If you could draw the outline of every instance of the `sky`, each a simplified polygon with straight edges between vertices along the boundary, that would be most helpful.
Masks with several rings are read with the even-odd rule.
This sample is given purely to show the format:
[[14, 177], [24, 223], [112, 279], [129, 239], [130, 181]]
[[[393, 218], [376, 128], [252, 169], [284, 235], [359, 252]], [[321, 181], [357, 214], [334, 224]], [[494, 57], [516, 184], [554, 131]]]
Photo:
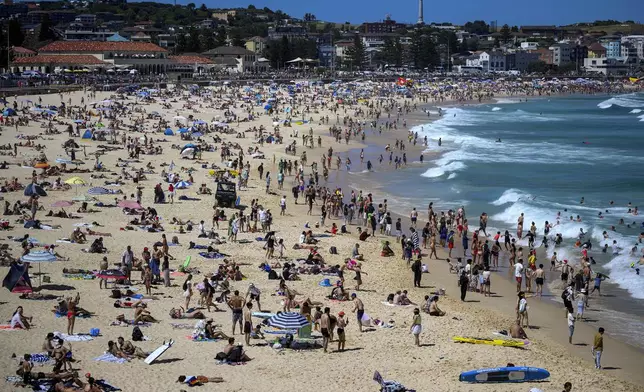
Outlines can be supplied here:
[[[474, 20], [496, 21], [499, 27], [506, 23], [510, 25], [560, 25], [601, 19], [628, 20], [644, 22], [644, 7], [641, 0], [541, 0], [528, 3], [515, 0], [500, 0], [486, 1], [480, 0], [436, 1], [424, 0], [424, 14], [425, 22], [448, 22], [459, 24]], [[390, 13], [392, 19], [404, 23], [415, 23], [418, 17], [418, 0], [385, 1], [381, 0], [327, 0], [321, 1], [305, 0], [177, 0], [177, 4], [187, 4], [192, 2], [199, 6], [204, 3], [211, 8], [226, 8], [245, 7], [252, 4], [259, 8], [267, 7], [273, 10], [280, 9], [292, 16], [302, 18], [305, 13], [312, 13], [320, 20], [342, 23], [346, 22], [357, 23], [368, 21], [381, 21]]]

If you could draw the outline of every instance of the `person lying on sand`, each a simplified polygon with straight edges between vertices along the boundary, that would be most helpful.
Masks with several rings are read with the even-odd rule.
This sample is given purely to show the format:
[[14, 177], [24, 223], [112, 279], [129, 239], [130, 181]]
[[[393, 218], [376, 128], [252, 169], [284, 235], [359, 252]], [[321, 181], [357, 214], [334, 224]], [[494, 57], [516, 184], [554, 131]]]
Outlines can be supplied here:
[[176, 382], [181, 383], [185, 383], [189, 385], [189, 386], [193, 386], [200, 385], [208, 383], [220, 383], [225, 381], [222, 377], [207, 377], [202, 375], [196, 376], [190, 376], [180, 375]]
[[142, 349], [138, 347], [133, 345], [130, 341], [125, 341], [123, 337], [118, 337], [117, 341], [120, 351], [129, 356], [130, 357], [144, 359], [148, 357], [150, 353], [145, 353]]
[[186, 312], [182, 307], [178, 309], [172, 308], [169, 313], [172, 319], [204, 319], [206, 318], [204, 314], [200, 311], [198, 311]]
[[110, 340], [109, 342], [108, 340], [108, 348], [107, 353], [111, 354], [115, 357], [125, 359], [128, 361], [130, 360], [130, 357], [123, 352], [119, 348], [115, 342]]
[[147, 306], [144, 302], [139, 302], [136, 306], [135, 308], [134, 321], [135, 324], [141, 322], [147, 322], [154, 323], [158, 322], [151, 314], [147, 309], [146, 310]]

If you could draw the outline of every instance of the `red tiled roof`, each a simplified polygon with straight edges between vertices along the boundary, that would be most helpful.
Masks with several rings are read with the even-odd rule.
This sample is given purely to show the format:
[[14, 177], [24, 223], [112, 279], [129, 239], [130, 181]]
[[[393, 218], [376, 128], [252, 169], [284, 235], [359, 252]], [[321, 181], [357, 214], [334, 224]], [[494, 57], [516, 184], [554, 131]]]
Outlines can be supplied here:
[[152, 43], [138, 42], [114, 42], [64, 41], [55, 41], [40, 49], [40, 52], [97, 52], [112, 51], [155, 52], [166, 52], [168, 51]]
[[27, 54], [36, 54], [36, 52], [26, 48], [22, 47], [15, 47], [12, 49], [14, 53]]
[[11, 63], [16, 64], [51, 64], [74, 65], [93, 65], [106, 64], [106, 63], [91, 55], [37, 55], [32, 57], [23, 57], [17, 58]]
[[180, 64], [215, 64], [211, 59], [201, 56], [191, 56], [169, 56], [169, 60], [173, 63]]
[[604, 46], [597, 42], [593, 42], [587, 49], [595, 52], [599, 52], [606, 51], [606, 49]]

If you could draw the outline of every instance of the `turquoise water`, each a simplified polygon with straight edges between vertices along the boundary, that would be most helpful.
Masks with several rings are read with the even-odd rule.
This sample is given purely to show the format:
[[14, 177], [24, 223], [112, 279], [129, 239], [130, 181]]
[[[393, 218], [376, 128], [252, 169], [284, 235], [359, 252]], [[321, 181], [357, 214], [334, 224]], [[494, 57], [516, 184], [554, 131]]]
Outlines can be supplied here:
[[[550, 237], [560, 232], [565, 239], [564, 246], [556, 249], [560, 258], [579, 259], [579, 250], [572, 246], [581, 229], [588, 233], [583, 240], [591, 239], [593, 247], [590, 253], [598, 263], [595, 268], [610, 275], [610, 282], [616, 284], [635, 299], [644, 299], [644, 267], [638, 277], [631, 265], [642, 253], [644, 245], [638, 243], [644, 216], [628, 213], [628, 205], [644, 207], [644, 94], [627, 94], [616, 96], [581, 96], [530, 100], [524, 103], [517, 100], [500, 100], [495, 103], [469, 107], [444, 109], [442, 118], [432, 123], [415, 127], [421, 140], [426, 134], [429, 140], [429, 150], [442, 152], [435, 161], [398, 171], [378, 173], [378, 181], [386, 185], [381, 188], [402, 208], [425, 206], [432, 200], [439, 211], [465, 206], [472, 230], [478, 225], [478, 216], [485, 211], [490, 217], [488, 232], [508, 229], [515, 234], [517, 218], [521, 213], [525, 214], [524, 231], [534, 221], [540, 234], [537, 244], [542, 242], [544, 222], [560, 223], [550, 231]], [[613, 239], [622, 250], [613, 256]], [[570, 215], [581, 218], [582, 222], [570, 222]], [[600, 250], [607, 242], [610, 246], [606, 254]], [[610, 237], [604, 240], [603, 231], [607, 231]], [[632, 256], [631, 250], [636, 244], [638, 248]], [[409, 157], [409, 161], [417, 161], [419, 157]], [[441, 137], [442, 147], [436, 146]], [[554, 250], [551, 242], [549, 254]], [[559, 211], [562, 219], [556, 219]], [[618, 224], [621, 218], [626, 224]]]

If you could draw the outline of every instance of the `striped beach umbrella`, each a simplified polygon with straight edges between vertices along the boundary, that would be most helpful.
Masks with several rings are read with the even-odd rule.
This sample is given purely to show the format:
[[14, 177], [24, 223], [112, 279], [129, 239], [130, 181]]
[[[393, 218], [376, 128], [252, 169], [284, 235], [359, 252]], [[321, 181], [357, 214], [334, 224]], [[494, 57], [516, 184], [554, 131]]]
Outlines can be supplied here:
[[47, 194], [45, 190], [39, 185], [34, 183], [30, 183], [32, 184], [27, 185], [24, 190], [24, 196], [31, 196], [35, 195], [42, 196], [47, 196]]
[[21, 257], [20, 260], [23, 262], [34, 263], [38, 263], [39, 287], [41, 284], [41, 270], [40, 263], [49, 263], [57, 261], [57, 257], [49, 252], [45, 251], [31, 251], [31, 252]]
[[189, 182], [185, 181], [181, 181], [175, 184], [175, 188], [180, 189], [184, 189], [188, 188], [191, 184]]
[[273, 316], [267, 320], [269, 326], [282, 329], [299, 329], [304, 327], [310, 324], [306, 318], [302, 314], [293, 312], [283, 312], [277, 314]]
[[102, 187], [91, 187], [87, 192], [87, 194], [92, 195], [103, 195], [110, 194], [113, 192], [112, 191], [106, 188]]

